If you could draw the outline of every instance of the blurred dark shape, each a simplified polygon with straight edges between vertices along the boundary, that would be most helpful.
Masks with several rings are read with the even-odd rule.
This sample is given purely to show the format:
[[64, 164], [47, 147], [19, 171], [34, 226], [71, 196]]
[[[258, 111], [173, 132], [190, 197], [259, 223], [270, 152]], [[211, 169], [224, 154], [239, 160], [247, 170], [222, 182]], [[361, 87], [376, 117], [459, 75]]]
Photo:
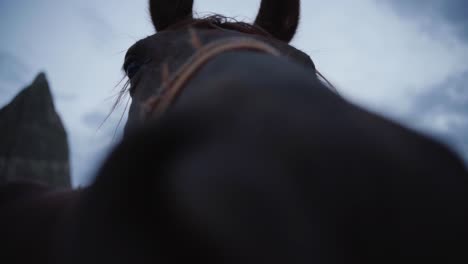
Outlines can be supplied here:
[[[124, 69], [130, 79], [132, 102], [127, 133], [103, 164], [91, 185], [81, 190], [65, 190], [28, 183], [0, 185], [0, 263], [69, 264], [190, 263], [267, 264], [363, 264], [468, 263], [468, 174], [460, 158], [444, 145], [350, 103], [327, 87], [307, 54], [292, 56], [301, 52], [283, 43], [271, 41], [288, 55], [277, 56], [254, 36], [242, 33], [245, 25], [236, 25], [237, 31], [210, 23], [212, 32], [202, 28], [169, 29], [138, 42], [127, 53]], [[150, 8], [155, 26], [159, 31], [190, 14], [193, 1], [153, 0]], [[272, 4], [272, 14], [259, 17], [279, 19], [276, 15], [284, 12], [277, 0], [264, 1]], [[200, 48], [202, 42], [211, 46]], [[286, 16], [285, 25], [291, 25]], [[170, 61], [165, 65], [158, 62]]]
[[56, 187], [70, 187], [71, 183], [70, 178], [69, 152], [66, 132], [60, 118], [55, 110], [53, 100], [45, 74], [40, 72], [32, 84], [19, 93], [7, 106], [0, 110], [0, 184], [22, 181], [35, 182]]

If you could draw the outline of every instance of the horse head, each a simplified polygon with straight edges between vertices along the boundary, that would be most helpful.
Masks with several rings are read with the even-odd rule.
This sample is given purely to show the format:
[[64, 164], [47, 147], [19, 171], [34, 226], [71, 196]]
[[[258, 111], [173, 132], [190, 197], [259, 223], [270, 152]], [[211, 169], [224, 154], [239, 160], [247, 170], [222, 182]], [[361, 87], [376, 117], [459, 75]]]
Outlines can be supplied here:
[[[194, 18], [193, 13], [193, 0], [170, 1], [166, 0], [151, 0], [149, 8], [153, 24], [157, 33], [139, 41], [129, 48], [124, 61], [123, 69], [129, 79], [129, 91], [132, 98], [126, 130], [141, 125], [150, 115], [155, 104], [161, 100], [170, 83], [185, 73], [180, 71], [184, 64], [193, 64], [194, 56], [202, 57], [217, 47], [222, 46], [222, 42], [235, 47], [225, 51], [239, 49], [264, 52], [269, 50], [298, 64], [310, 70], [312, 76], [317, 74], [314, 64], [307, 54], [293, 47], [289, 43], [294, 36], [299, 23], [300, 5], [300, 0], [289, 1], [263, 0], [257, 17], [252, 24], [238, 22], [221, 15], [215, 15], [203, 18]], [[185, 71], [186, 79], [194, 76], [193, 72]], [[236, 39], [238, 45], [234, 44]], [[203, 63], [199, 63], [201, 68]]]
[[[7, 244], [0, 251], [0, 259], [15, 259], [14, 263], [182, 263], [189, 261], [200, 263], [468, 263], [467, 247], [468, 241], [468, 178], [466, 169], [458, 157], [443, 145], [350, 103], [329, 90], [308, 56], [288, 44], [293, 37], [299, 21], [299, 0], [263, 0], [254, 24], [232, 21], [218, 15], [199, 19], [193, 17], [192, 0], [150, 0], [151, 17], [158, 33], [139, 41], [128, 50], [123, 68], [128, 76], [132, 101], [126, 135], [105, 161], [91, 186], [77, 192], [51, 193], [38, 186], [28, 186], [0, 188], [0, 203], [11, 199], [6, 206], [0, 206], [0, 233]], [[24, 200], [15, 196], [26, 192]], [[133, 129], [145, 124], [143, 129]]]

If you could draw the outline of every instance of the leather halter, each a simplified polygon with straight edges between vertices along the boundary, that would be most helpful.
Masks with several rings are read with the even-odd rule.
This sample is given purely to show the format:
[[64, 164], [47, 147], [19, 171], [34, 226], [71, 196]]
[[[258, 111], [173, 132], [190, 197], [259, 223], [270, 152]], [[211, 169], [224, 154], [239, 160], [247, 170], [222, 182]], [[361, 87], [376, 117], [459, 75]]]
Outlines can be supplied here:
[[260, 52], [276, 56], [281, 56], [281, 54], [278, 50], [267, 44], [258, 40], [240, 37], [217, 40], [199, 48], [196, 53], [189, 58], [173, 75], [167, 83], [163, 85], [161, 92], [157, 95], [150, 98], [146, 105], [146, 116], [159, 117], [166, 112], [169, 107], [174, 103], [189, 81], [210, 61], [216, 57], [226, 52], [243, 50]]

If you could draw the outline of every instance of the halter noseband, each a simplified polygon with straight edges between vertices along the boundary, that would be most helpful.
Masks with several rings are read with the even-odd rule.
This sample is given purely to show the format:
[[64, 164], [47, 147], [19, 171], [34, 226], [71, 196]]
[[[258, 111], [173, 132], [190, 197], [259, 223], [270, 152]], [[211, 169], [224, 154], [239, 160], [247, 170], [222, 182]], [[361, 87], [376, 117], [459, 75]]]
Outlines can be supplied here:
[[160, 117], [176, 100], [186, 85], [200, 70], [203, 66], [216, 57], [226, 52], [242, 50], [260, 52], [276, 56], [281, 56], [281, 54], [278, 50], [267, 44], [258, 40], [248, 38], [237, 37], [218, 40], [198, 48], [197, 52], [193, 55], [176, 71], [168, 82], [164, 84], [161, 92], [157, 95], [150, 98], [146, 103], [145, 116]]

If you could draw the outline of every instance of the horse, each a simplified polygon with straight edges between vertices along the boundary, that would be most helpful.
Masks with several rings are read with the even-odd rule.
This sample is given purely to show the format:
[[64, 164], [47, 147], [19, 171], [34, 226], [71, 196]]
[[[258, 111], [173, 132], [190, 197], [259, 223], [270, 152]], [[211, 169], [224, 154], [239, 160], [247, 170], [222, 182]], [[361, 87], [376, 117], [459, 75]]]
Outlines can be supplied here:
[[54, 190], [28, 183], [19, 183], [3, 187], [0, 193], [0, 234], [6, 245], [1, 247], [1, 259], [13, 259], [17, 263], [178, 263], [187, 261], [207, 263], [467, 263], [468, 227], [468, 173], [460, 158], [444, 145], [351, 103], [339, 95], [321, 75], [308, 55], [289, 45], [299, 24], [300, 0], [263, 0], [254, 23], [236, 22], [219, 15], [203, 18], [193, 18], [193, 0], [150, 0], [150, 14], [157, 33], [139, 41], [127, 51], [123, 68], [129, 79], [128, 90], [132, 98], [124, 139], [107, 158], [91, 186], [80, 190]]

